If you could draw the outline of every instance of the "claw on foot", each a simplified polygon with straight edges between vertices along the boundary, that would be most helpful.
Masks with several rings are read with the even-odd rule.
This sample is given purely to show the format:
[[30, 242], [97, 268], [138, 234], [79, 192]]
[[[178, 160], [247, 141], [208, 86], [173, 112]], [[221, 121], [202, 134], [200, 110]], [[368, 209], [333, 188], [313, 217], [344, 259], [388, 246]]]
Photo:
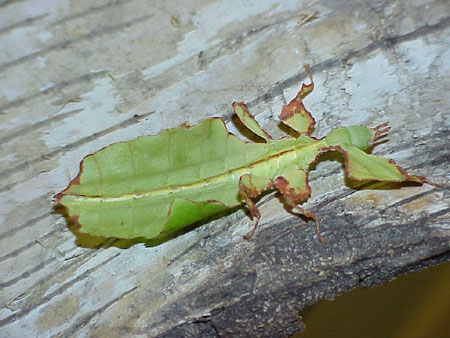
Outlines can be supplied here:
[[372, 143], [385, 134], [392, 128], [388, 127], [389, 122], [385, 122], [385, 123], [379, 125], [373, 128], [370, 129], [374, 131], [373, 139], [372, 137]]

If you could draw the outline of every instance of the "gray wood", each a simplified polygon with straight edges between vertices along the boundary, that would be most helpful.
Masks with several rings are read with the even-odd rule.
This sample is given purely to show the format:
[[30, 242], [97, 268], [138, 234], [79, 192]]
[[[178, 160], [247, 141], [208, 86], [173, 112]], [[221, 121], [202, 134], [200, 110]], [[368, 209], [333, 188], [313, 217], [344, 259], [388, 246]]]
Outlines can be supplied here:
[[[62, 0], [46, 7], [34, 5], [31, 1], [3, 1], [0, 6], [0, 236], [0, 335], [6, 337], [121, 336], [204, 337], [231, 336], [285, 337], [302, 328], [299, 312], [304, 306], [360, 286], [371, 287], [405, 273], [449, 260], [450, 232], [448, 180], [449, 176], [450, 9], [446, 1], [279, 1], [234, 2], [230, 1], [70, 1]], [[276, 117], [283, 104], [295, 95], [305, 77], [302, 65], [311, 64], [317, 88], [305, 102], [318, 123], [314, 136], [322, 137], [337, 126], [356, 124], [372, 126], [389, 121], [392, 129], [388, 137], [374, 148], [373, 152], [393, 159], [412, 174], [422, 175], [443, 186], [359, 184], [345, 180], [339, 158], [325, 155], [311, 171], [312, 196], [304, 206], [318, 215], [327, 246], [319, 245], [312, 222], [287, 212], [277, 193], [264, 196], [258, 203], [263, 215], [260, 227], [250, 243], [241, 238], [253, 224], [243, 209], [207, 223], [162, 244], [94, 238], [76, 232], [64, 219], [61, 209], [51, 203], [53, 194], [61, 190], [76, 175], [81, 157], [111, 143], [153, 133], [188, 121], [191, 125], [209, 116], [222, 116], [230, 130], [244, 138], [232, 116], [231, 101], [246, 101], [259, 122], [273, 135], [282, 136]]]

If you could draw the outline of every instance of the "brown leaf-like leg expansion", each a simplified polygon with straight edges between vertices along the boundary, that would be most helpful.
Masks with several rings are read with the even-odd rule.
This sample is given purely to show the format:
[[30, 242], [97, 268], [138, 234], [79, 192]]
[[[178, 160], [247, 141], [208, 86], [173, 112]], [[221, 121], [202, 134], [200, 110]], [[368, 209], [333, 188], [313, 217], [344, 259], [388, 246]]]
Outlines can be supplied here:
[[335, 150], [341, 152], [344, 158], [346, 176], [354, 180], [373, 180], [387, 182], [406, 182], [429, 183], [427, 184], [435, 185], [422, 176], [410, 175], [402, 168], [396, 165], [394, 161], [380, 156], [368, 154], [361, 150], [355, 147], [347, 145], [336, 146], [328, 147], [327, 150]]
[[312, 74], [309, 68], [309, 66], [305, 66], [305, 69], [308, 75], [311, 82], [309, 85], [303, 83], [301, 88], [294, 99], [289, 102], [289, 104], [283, 106], [282, 111], [279, 116], [281, 122], [287, 125], [298, 133], [303, 134], [309, 135], [314, 127], [315, 121], [311, 114], [308, 112], [303, 103], [303, 99], [310, 93], [313, 91], [314, 85]]
[[254, 234], [257, 228], [259, 221], [261, 217], [261, 213], [252, 199], [260, 195], [261, 193], [274, 187], [274, 183], [272, 179], [265, 177], [257, 176], [249, 174], [244, 174], [246, 175], [241, 176], [239, 182], [239, 191], [241, 196], [246, 204], [251, 216], [254, 221], [254, 225], [252, 230], [243, 236], [248, 242]]
[[320, 233], [320, 229], [317, 217], [314, 213], [308, 211], [299, 206], [296, 202], [302, 200], [306, 200], [310, 195], [311, 189], [308, 183], [308, 172], [300, 169], [294, 169], [296, 170], [291, 170], [276, 178], [275, 181], [275, 185], [279, 190], [283, 196], [286, 202], [293, 208], [297, 210], [301, 213], [307, 217], [312, 218], [315, 222], [317, 235], [322, 245], [326, 245], [326, 242]]

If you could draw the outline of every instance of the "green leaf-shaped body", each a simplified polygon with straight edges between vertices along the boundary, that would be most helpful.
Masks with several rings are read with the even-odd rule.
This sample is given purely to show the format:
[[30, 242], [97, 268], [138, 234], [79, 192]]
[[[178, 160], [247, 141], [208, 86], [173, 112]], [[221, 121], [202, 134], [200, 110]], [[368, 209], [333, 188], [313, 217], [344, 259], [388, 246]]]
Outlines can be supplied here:
[[[300, 142], [293, 138], [281, 140], [275, 144], [261, 143], [247, 143], [228, 133], [222, 120], [217, 118], [209, 118], [190, 128], [184, 126], [166, 130], [155, 136], [145, 136], [129, 141], [114, 144], [86, 157], [82, 163], [79, 177], [64, 191], [58, 197], [63, 205], [68, 208], [70, 215], [77, 216], [83, 231], [93, 234], [126, 238], [140, 237], [151, 238], [157, 236], [168, 227], [172, 230], [190, 224], [220, 211], [242, 203], [238, 187], [239, 178], [245, 174], [253, 174], [261, 176], [273, 176], [287, 164], [296, 161], [295, 144], [312, 145], [318, 142], [303, 136]], [[197, 204], [191, 202], [206, 202], [217, 201]], [[282, 157], [280, 152], [286, 152]]]
[[[185, 125], [165, 130], [155, 136], [145, 136], [132, 140], [111, 145], [85, 157], [80, 166], [80, 173], [62, 192], [56, 195], [56, 199], [67, 208], [69, 216], [80, 225], [80, 230], [93, 235], [124, 238], [144, 237], [150, 239], [176, 230], [224, 210], [246, 203], [252, 215], [259, 220], [259, 212], [251, 200], [265, 190], [277, 187], [288, 202], [311, 218], [316, 216], [296, 206], [295, 201], [307, 199], [310, 192], [307, 177], [308, 166], [324, 151], [337, 150], [344, 154], [347, 175], [354, 179], [393, 181], [411, 181], [424, 182], [424, 178], [408, 175], [391, 161], [378, 156], [368, 155], [364, 151], [376, 137], [387, 130], [384, 125], [374, 129], [358, 126], [337, 129], [324, 139], [315, 139], [305, 135], [274, 140], [259, 125], [248, 112], [244, 103], [234, 103], [234, 108], [242, 122], [251, 130], [264, 139], [264, 143], [243, 142], [227, 130], [223, 121], [218, 118], [209, 118], [192, 127]], [[295, 99], [283, 109], [280, 120], [301, 133], [308, 133], [315, 121], [303, 106], [302, 98], [312, 90], [313, 82], [308, 86], [304, 85]]]

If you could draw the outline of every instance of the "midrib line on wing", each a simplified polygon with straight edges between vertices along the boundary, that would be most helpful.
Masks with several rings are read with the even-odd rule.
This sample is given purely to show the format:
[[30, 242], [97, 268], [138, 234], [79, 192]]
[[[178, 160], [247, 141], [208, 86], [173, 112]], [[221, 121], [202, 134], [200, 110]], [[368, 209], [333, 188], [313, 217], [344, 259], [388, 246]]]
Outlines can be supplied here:
[[302, 148], [313, 147], [317, 147], [322, 144], [321, 139], [308, 145], [300, 145], [286, 150], [282, 150], [263, 159], [255, 161], [246, 166], [236, 168], [214, 176], [191, 183], [182, 185], [170, 186], [153, 190], [138, 192], [127, 193], [119, 196], [89, 196], [77, 194], [67, 194], [64, 196], [76, 196], [80, 199], [85, 200], [99, 200], [103, 202], [116, 202], [143, 198], [153, 196], [158, 196], [169, 197], [170, 192], [175, 198], [177, 194], [185, 191], [191, 189], [208, 187], [211, 184], [226, 181], [229, 176], [241, 176], [245, 174], [250, 173], [252, 169], [260, 165], [265, 165], [265, 162], [270, 161], [277, 160], [282, 164], [282, 158], [288, 156], [294, 152], [296, 152]]

